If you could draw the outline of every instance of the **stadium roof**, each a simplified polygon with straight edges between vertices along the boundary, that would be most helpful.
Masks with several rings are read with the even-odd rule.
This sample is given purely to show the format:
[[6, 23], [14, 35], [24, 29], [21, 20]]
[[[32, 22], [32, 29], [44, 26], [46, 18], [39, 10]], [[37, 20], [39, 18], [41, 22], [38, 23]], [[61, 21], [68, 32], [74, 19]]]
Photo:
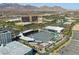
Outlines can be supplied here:
[[38, 41], [41, 42], [39, 41], [46, 42], [47, 42], [51, 40], [55, 41], [59, 38], [59, 34], [54, 32], [49, 32], [51, 31], [43, 30], [45, 31], [41, 31], [37, 33], [29, 35], [30, 38], [34, 38], [36, 40], [34, 41]]

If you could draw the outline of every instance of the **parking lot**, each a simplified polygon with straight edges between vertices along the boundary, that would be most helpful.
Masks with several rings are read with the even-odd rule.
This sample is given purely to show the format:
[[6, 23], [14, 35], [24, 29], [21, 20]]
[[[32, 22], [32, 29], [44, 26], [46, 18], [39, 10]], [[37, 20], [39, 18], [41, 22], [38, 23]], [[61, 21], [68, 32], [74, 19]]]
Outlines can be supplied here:
[[64, 47], [64, 48], [61, 49], [60, 54], [63, 55], [79, 55], [79, 40], [73, 39], [72, 39], [69, 45]]

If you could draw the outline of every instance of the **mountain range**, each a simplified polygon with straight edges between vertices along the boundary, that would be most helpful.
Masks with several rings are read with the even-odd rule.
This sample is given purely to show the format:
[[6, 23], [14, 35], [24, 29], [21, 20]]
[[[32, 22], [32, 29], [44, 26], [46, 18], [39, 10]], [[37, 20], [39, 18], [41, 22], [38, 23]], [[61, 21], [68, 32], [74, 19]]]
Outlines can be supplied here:
[[24, 15], [34, 13], [48, 13], [46, 12], [50, 13], [54, 13], [52, 14], [57, 13], [74, 13], [79, 14], [79, 10], [70, 10], [72, 9], [69, 10], [64, 8], [60, 6], [50, 6], [52, 7], [48, 6], [43, 5], [45, 6], [38, 6], [40, 7], [31, 5], [24, 4], [26, 5], [15, 3], [1, 3], [0, 6], [0, 14], [13, 15]]
[[5, 10], [11, 10], [9, 9], [16, 10], [24, 10], [37, 11], [64, 11], [67, 10], [59, 6], [55, 6], [51, 7], [47, 6], [42, 6], [38, 7], [30, 5], [24, 5], [16, 3], [1, 3], [0, 5], [0, 9]]

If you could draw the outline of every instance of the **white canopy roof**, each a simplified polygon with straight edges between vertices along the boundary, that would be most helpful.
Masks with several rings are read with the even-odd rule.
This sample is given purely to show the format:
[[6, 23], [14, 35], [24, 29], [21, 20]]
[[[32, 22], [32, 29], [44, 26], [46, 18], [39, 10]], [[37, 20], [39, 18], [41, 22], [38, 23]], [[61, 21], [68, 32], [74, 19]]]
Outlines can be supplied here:
[[58, 31], [56, 32], [60, 33], [64, 28], [63, 27], [53, 26], [48, 26], [44, 28], [47, 29]]
[[26, 33], [34, 30], [32, 29], [25, 31], [24, 32], [19, 34], [18, 37], [19, 35], [21, 40], [22, 39], [28, 41], [34, 41], [35, 39], [28, 37], [23, 35], [23, 33]]
[[34, 41], [35, 39], [28, 37], [22, 36], [19, 38], [27, 41]]
[[23, 31], [23, 33], [27, 33], [31, 31], [33, 31], [33, 29], [28, 29], [30, 30]]

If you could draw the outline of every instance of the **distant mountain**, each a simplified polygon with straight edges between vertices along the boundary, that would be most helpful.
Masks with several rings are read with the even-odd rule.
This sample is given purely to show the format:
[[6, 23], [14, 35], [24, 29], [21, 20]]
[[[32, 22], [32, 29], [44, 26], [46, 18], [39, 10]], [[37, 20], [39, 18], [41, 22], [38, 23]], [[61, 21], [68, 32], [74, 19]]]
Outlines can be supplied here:
[[16, 3], [3, 3], [1, 4], [0, 5], [0, 13], [3, 12], [3, 13], [14, 14], [26, 14], [30, 12], [30, 13], [34, 11], [34, 12], [38, 11], [36, 12], [40, 11], [45, 12], [53, 11], [58, 11], [58, 12], [62, 11], [60, 12], [65, 11], [67, 10], [59, 6], [50, 7], [48, 6], [42, 6], [38, 7], [30, 5], [24, 5]]
[[1, 5], [0, 3], [0, 8], [22, 8], [23, 6], [19, 4], [15, 3], [2, 3]]
[[59, 11], [63, 11], [67, 10], [59, 6], [55, 6], [51, 8], [53, 9], [51, 10], [56, 11], [56, 10]]
[[50, 11], [54, 10], [54, 11], [58, 10], [62, 11], [60, 10], [65, 10], [65, 9], [59, 6], [50, 7], [48, 6], [44, 6], [38, 7], [30, 5], [25, 5], [14, 3], [2, 3], [1, 5], [0, 3], [0, 8], [1, 8], [5, 9], [3, 8], [9, 9], [7, 8], [18, 9], [22, 9], [20, 8], [24, 9], [28, 9], [35, 10], [35, 9], [39, 11], [45, 11], [43, 10]]
[[38, 8], [38, 7], [30, 5], [27, 5], [23, 6], [24, 8], [29, 9], [34, 9]]

